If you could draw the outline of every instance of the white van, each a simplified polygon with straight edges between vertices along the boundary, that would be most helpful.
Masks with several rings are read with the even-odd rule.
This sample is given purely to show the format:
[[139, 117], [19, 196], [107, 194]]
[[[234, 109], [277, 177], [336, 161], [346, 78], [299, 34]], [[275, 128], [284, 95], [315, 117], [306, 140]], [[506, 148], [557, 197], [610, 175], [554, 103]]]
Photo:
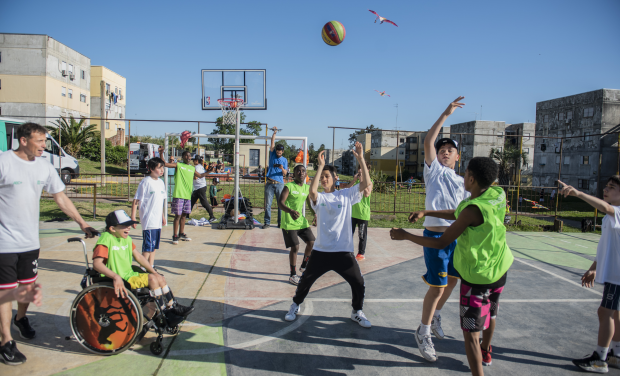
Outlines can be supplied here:
[[147, 164], [148, 160], [155, 157], [159, 157], [159, 145], [150, 143], [141, 143], [131, 143], [129, 149], [130, 157], [130, 161], [129, 165], [130, 169], [130, 173], [147, 173]]
[[[79, 165], [77, 159], [69, 155], [61, 148], [53, 137], [47, 133], [46, 147], [41, 157], [49, 161], [59, 173], [64, 183], [69, 183], [71, 179], [77, 177], [79, 173]], [[15, 150], [19, 147], [19, 143], [16, 137], [16, 132], [18, 127], [26, 121], [0, 117], [0, 151]]]

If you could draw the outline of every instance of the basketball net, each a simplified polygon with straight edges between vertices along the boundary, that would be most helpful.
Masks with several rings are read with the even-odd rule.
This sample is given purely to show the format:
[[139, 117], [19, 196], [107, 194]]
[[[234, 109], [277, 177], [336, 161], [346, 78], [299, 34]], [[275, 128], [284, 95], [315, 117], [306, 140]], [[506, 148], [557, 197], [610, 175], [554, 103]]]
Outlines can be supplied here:
[[219, 102], [223, 115], [222, 120], [223, 124], [236, 125], [237, 120], [237, 116], [243, 104], [243, 100], [234, 98], [226, 98], [224, 99], [218, 99], [218, 104]]

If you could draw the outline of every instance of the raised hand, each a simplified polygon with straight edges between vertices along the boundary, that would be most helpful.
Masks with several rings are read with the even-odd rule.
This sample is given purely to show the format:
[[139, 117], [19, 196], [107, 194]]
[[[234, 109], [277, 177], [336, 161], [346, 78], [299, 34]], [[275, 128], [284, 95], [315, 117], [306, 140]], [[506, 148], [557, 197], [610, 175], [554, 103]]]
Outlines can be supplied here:
[[356, 141], [354, 149], [352, 152], [356, 158], [364, 157], [363, 156], [363, 149], [362, 144], [358, 141]]
[[325, 150], [324, 150], [320, 152], [318, 156], [319, 167], [321, 167], [325, 166]]
[[408, 220], [411, 223], [415, 223], [419, 220], [424, 217], [424, 211], [416, 211], [418, 212], [414, 212], [409, 215]]
[[449, 104], [444, 113], [447, 116], [449, 116], [454, 112], [456, 108], [461, 108], [466, 104], [459, 102], [465, 98], [464, 96], [459, 96], [459, 97]]
[[580, 192], [572, 186], [568, 185], [562, 181], [558, 180], [558, 182], [560, 185], [559, 193], [560, 195], [564, 195], [564, 197], [571, 196], [577, 196]]

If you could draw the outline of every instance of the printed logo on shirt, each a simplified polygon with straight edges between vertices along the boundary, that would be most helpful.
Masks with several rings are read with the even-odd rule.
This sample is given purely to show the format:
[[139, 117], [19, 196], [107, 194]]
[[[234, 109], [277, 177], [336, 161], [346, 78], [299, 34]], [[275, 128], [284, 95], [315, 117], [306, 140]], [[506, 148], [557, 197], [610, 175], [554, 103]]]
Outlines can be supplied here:
[[43, 181], [37, 180], [37, 184], [39, 185], [43, 185], [46, 183]]
[[123, 251], [127, 249], [127, 246], [112, 246], [112, 250], [113, 250], [117, 251], [122, 249]]
[[155, 193], [155, 191], [152, 191], [148, 193], [151, 194], [151, 195]]
[[447, 277], [447, 272], [442, 272], [438, 273], [439, 276], [442, 277]]
[[343, 207], [342, 206], [340, 203], [338, 206], [339, 209]]
[[16, 181], [12, 184], [17, 185], [22, 184], [22, 182], [20, 181]]

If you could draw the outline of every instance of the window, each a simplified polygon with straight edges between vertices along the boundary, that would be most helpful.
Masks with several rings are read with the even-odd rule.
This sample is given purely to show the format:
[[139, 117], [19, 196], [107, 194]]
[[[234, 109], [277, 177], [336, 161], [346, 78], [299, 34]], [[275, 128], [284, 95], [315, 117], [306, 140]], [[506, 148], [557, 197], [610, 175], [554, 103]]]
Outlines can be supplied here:
[[2, 60], [2, 55], [0, 50], [0, 63]]
[[118, 94], [118, 89], [116, 86], [114, 92], [115, 90], [115, 94]]
[[85, 71], [83, 70], [81, 70], [81, 79], [85, 79]]
[[546, 124], [549, 120], [549, 115], [544, 115], [544, 121]]
[[565, 113], [561, 112], [563, 113], [559, 113], [558, 119], [561, 120], [565, 120]]
[[578, 179], [578, 188], [581, 189], [589, 189], [589, 180], [582, 179]]
[[572, 111], [568, 111], [566, 115], [566, 120], [570, 120], [572, 119], [572, 115], [573, 115]]
[[592, 133], [588, 132], [584, 132], [583, 139], [585, 141], [589, 141], [591, 138], [590, 134]]
[[105, 129], [110, 129], [110, 123], [109, 122], [105, 122]]
[[594, 113], [594, 108], [592, 107], [588, 107], [590, 108], [584, 108], [583, 113], [583, 117], [592, 117]]
[[424, 163], [422, 163], [421, 162], [420, 167], [423, 167], [424, 165]]
[[588, 165], [589, 163], [589, 156], [582, 156], [581, 159], [581, 164]]
[[68, 96], [71, 100], [72, 98], [72, 89], [69, 89], [68, 92]]
[[70, 73], [73, 73], [73, 66], [74, 65], [70, 64], [67, 66], [69, 67], [68, 70]]
[[546, 165], [547, 158], [548, 157], [544, 156], [542, 157], [541, 158], [539, 164], [540, 165]]
[[400, 155], [403, 155], [404, 153], [403, 149], [402, 151], [401, 149], [399, 152]]
[[61, 94], [63, 97], [66, 97], [66, 87], [62, 87]]
[[84, 103], [86, 103], [86, 95], [82, 94], [80, 94], [80, 101]]
[[418, 141], [417, 142], [417, 137], [412, 137], [411, 140], [412, 143], [417, 143]]
[[66, 63], [67, 62], [62, 61], [61, 68], [64, 72], [65, 71], [67, 70]]
[[122, 89], [119, 89], [119, 94], [121, 101], [123, 98], [122, 93]]
[[400, 138], [400, 143], [404, 143], [405, 141], [405, 139], [404, 138]]
[[558, 164], [560, 163], [560, 156], [558, 155], [557, 154], [555, 163]]
[[529, 154], [529, 148], [524, 148], [522, 153], [525, 154]]
[[424, 155], [426, 153], [423, 151], [421, 151], [421, 155]]
[[565, 156], [564, 159], [564, 165], [566, 165], [570, 164], [570, 156]]

